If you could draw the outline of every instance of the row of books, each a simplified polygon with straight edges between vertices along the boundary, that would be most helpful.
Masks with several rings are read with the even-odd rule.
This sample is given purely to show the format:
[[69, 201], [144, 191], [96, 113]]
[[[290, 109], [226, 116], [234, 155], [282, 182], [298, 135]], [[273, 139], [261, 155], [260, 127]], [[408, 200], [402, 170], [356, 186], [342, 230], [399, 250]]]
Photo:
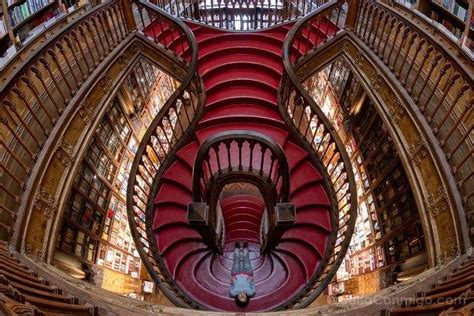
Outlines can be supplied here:
[[7, 0], [6, 2], [8, 7], [9, 6], [10, 6], [18, 2], [18, 0]]
[[464, 31], [464, 29], [459, 28], [452, 25], [450, 21], [441, 16], [437, 13], [433, 11], [432, 10], [431, 19], [437, 22], [451, 33], [457, 38], [459, 38], [463, 37]]
[[0, 39], [4, 37], [4, 36], [7, 35], [7, 31], [8, 33], [6, 26], [5, 21], [3, 16], [1, 16], [0, 19]]
[[12, 8], [9, 12], [13, 26], [17, 25], [32, 14], [52, 2], [49, 0], [27, 0], [26, 2], [19, 6]]
[[416, 5], [416, 0], [397, 0], [395, 1], [405, 6], [406, 7], [411, 9], [415, 7]]
[[448, 10], [456, 16], [462, 20], [466, 22], [468, 14], [468, 9], [461, 6], [454, 0], [432, 0], [433, 2], [438, 4], [442, 6]]

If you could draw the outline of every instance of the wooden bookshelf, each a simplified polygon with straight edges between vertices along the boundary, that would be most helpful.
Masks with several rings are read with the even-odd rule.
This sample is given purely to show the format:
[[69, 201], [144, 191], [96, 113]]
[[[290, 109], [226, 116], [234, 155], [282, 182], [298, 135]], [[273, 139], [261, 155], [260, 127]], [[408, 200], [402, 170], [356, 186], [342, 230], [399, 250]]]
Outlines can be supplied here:
[[31, 14], [16, 25], [13, 28], [13, 32], [15, 33], [20, 29], [26, 25], [32, 22], [37, 19], [43, 14], [47, 11], [57, 6], [58, 3], [55, 1], [47, 4], [41, 8]]
[[[0, 68], [5, 67], [8, 62], [17, 54], [19, 49], [22, 49], [27, 42], [31, 42], [31, 39], [36, 37], [47, 29], [51, 27], [54, 23], [45, 24], [53, 18], [61, 19], [65, 16], [69, 16], [68, 10], [70, 9], [65, 4], [64, 0], [51, 0], [40, 7], [33, 7], [37, 5], [37, 1], [34, 6], [30, 0], [17, 0], [8, 4], [6, 0], [1, 0], [0, 11], [0, 23], [4, 23], [4, 26], [0, 25], [6, 32], [0, 35]], [[19, 8], [27, 3], [28, 8], [26, 12]], [[21, 15], [25, 17], [18, 21], [18, 11], [21, 11]], [[16, 10], [17, 15], [16, 20], [16, 24], [12, 21]], [[71, 6], [76, 4], [77, 1], [73, 0]], [[27, 16], [25, 13], [29, 13]]]
[[8, 4], [8, 9], [10, 9], [16, 6], [20, 5], [26, 1], [27, 0], [18, 0], [20, 1], [15, 1], [15, 2], [9, 5]]
[[452, 22], [457, 23], [464, 25], [463, 26], [465, 25], [465, 21], [460, 17], [452, 12], [447, 8], [440, 4], [432, 1], [431, 4], [436, 8], [437, 8], [449, 17]]
[[467, 0], [415, 0], [394, 0], [408, 9], [413, 10], [425, 16], [436, 27], [448, 37], [455, 42], [472, 56], [474, 53], [474, 23], [473, 18], [474, 2]]
[[2, 32], [0, 34], [0, 56], [1, 56], [5, 53], [9, 46], [11, 46], [11, 39], [13, 35], [13, 34], [10, 27], [9, 29], [9, 18], [7, 12], [8, 12], [8, 8], [7, 4], [5, 0], [0, 0], [2, 1], [0, 7], [0, 27]]

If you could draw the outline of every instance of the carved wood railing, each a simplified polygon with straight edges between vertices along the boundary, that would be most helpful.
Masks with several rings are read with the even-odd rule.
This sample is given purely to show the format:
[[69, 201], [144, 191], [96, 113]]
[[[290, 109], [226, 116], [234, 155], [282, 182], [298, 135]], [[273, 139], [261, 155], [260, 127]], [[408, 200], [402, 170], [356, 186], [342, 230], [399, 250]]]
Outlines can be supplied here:
[[355, 27], [353, 31], [366, 45], [388, 68], [416, 105], [437, 139], [455, 178], [466, 210], [473, 209], [474, 205], [474, 187], [473, 134], [473, 79], [472, 64], [467, 67], [459, 64], [457, 59], [444, 47], [422, 29], [387, 6], [380, 3], [368, 0], [362, 0]]
[[63, 29], [67, 27], [76, 20], [81, 19], [87, 12], [90, 8], [86, 5], [82, 5], [71, 13], [65, 14], [58, 18], [53, 23], [36, 35], [26, 43], [21, 46], [15, 54], [5, 63], [1, 69], [3, 75], [1, 79], [0, 84], [8, 80], [8, 79], [14, 71], [24, 63], [29, 60], [32, 53], [38, 49], [51, 38], [52, 38]]
[[468, 53], [467, 47], [463, 47], [461, 40], [449, 35], [436, 26], [430, 18], [419, 11], [418, 10], [409, 8], [397, 1], [391, 2], [384, 2], [390, 4], [390, 9], [392, 9], [406, 20], [411, 23], [417, 26], [418, 30], [423, 32], [429, 36], [436, 42], [440, 44], [453, 58], [457, 60], [459, 64], [470, 68], [470, 72], [474, 67], [472, 53]]
[[291, 36], [292, 46], [288, 48], [288, 57], [293, 64], [307, 56], [323, 45], [329, 40], [335, 36], [338, 32], [344, 28], [347, 13], [344, 5], [347, 5], [348, 1], [333, 1], [328, 2], [322, 6], [313, 13], [304, 18], [290, 32], [285, 40], [285, 41], [289, 41], [291, 32], [296, 33]]
[[217, 213], [217, 208], [221, 191], [228, 183], [245, 182], [253, 184], [258, 188], [265, 202], [268, 218], [269, 227], [262, 241], [262, 253], [278, 243], [279, 236], [283, 233], [285, 227], [292, 219], [285, 221], [278, 216], [279, 209], [291, 207], [289, 199], [290, 195], [290, 179], [288, 163], [282, 148], [271, 139], [259, 133], [247, 131], [228, 131], [212, 136], [202, 143], [196, 156], [193, 171], [193, 201], [188, 208], [188, 216], [194, 214], [197, 209], [201, 207], [201, 212], [207, 220], [202, 230], [205, 240], [215, 248], [219, 250], [220, 241], [222, 236], [215, 236]]
[[279, 99], [280, 112], [287, 123], [297, 134], [309, 152], [314, 156], [319, 158], [321, 170], [331, 189], [330, 195], [336, 220], [334, 235], [335, 244], [329, 246], [314, 280], [303, 290], [306, 294], [300, 296], [294, 303], [292, 308], [303, 308], [307, 306], [323, 291], [334, 276], [347, 251], [353, 232], [357, 211], [357, 199], [355, 182], [351, 164], [345, 148], [332, 124], [301, 84], [295, 72], [296, 63], [302, 60], [342, 30], [345, 22], [351, 20], [350, 15], [346, 17], [344, 11], [347, 6], [348, 1], [334, 0], [327, 3], [312, 13], [298, 21], [286, 37], [283, 48], [284, 73], [280, 84]]
[[16, 213], [21, 201], [26, 182], [47, 138], [64, 111], [69, 108], [71, 100], [88, 79], [98, 64], [120, 43], [131, 33], [124, 20], [121, 2], [113, 0], [102, 4], [62, 30], [41, 46], [4, 81], [2, 81], [0, 88], [0, 144], [2, 148], [0, 155], [0, 209], [2, 216], [10, 218], [10, 223], [0, 223], [0, 238], [9, 238]]
[[[195, 302], [184, 295], [176, 286], [170, 275], [163, 268], [163, 264], [157, 250], [155, 237], [151, 233], [151, 213], [153, 209], [153, 200], [156, 195], [160, 176], [173, 160], [176, 152], [194, 129], [203, 111], [205, 98], [202, 81], [197, 72], [197, 48], [194, 36], [190, 30], [183, 22], [152, 4], [142, 0], [136, 0], [132, 3], [138, 10], [137, 22], [138, 29], [156, 43], [166, 48], [175, 56], [176, 62], [184, 62], [187, 69], [186, 77], [178, 88], [167, 101], [153, 120], [142, 139], [135, 156], [130, 172], [127, 194], [127, 208], [131, 232], [137, 249], [143, 262], [152, 278], [159, 286], [162, 292], [177, 306], [193, 308], [200, 308]], [[185, 51], [189, 51], [189, 56], [183, 59], [179, 56]], [[153, 27], [158, 27], [159, 32], [150, 31]]]
[[152, 2], [162, 9], [176, 16], [199, 23], [203, 23], [215, 27], [233, 30], [255, 30], [274, 26], [283, 23], [294, 20], [311, 12], [318, 7], [324, 4], [328, 0], [299, 0], [295, 1], [281, 0], [204, 0], [197, 1], [187, 0], [178, 1], [165, 0], [153, 0]]

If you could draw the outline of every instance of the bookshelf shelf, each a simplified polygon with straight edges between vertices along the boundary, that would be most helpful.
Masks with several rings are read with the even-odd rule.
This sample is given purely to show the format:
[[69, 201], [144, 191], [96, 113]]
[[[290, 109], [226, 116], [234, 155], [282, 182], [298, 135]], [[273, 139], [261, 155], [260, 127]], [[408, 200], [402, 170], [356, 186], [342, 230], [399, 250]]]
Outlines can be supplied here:
[[465, 25], [466, 22], [452, 12], [447, 8], [436, 2], [432, 1], [431, 4], [436, 7], [443, 11], [448, 17], [452, 18], [453, 21], [460, 24]]
[[22, 27], [27, 24], [31, 21], [38, 17], [41, 13], [43, 13], [54, 6], [56, 3], [56, 1], [55, 1], [47, 4], [41, 8], [31, 14], [13, 27], [13, 32], [15, 32]]
[[463, 0], [395, 0], [400, 6], [420, 16], [441, 32], [457, 46], [468, 54], [472, 58], [474, 51], [474, 2]]
[[8, 4], [8, 9], [14, 8], [14, 7], [22, 4], [27, 0], [20, 0], [16, 1], [13, 3], [9, 5]]
[[3, 0], [0, 4], [0, 70], [5, 68], [18, 55], [23, 55], [30, 45], [35, 45], [36, 41], [48, 37], [48, 30], [52, 28], [60, 27], [76, 16], [90, 7], [88, 1], [78, 0], [46, 0], [19, 0], [7, 1]]

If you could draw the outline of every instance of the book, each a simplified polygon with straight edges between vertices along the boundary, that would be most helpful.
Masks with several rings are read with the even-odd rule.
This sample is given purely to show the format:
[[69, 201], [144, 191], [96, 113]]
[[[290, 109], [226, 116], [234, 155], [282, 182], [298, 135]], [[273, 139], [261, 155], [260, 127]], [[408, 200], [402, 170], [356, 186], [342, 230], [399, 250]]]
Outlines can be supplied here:
[[49, 0], [27, 0], [26, 2], [20, 5], [14, 7], [9, 10], [9, 14], [11, 18], [12, 24], [13, 28], [14, 27], [19, 24], [31, 15], [44, 7], [53, 2]]
[[7, 33], [8, 32], [6, 26], [5, 21], [3, 15], [0, 20], [0, 38], [3, 38]]

